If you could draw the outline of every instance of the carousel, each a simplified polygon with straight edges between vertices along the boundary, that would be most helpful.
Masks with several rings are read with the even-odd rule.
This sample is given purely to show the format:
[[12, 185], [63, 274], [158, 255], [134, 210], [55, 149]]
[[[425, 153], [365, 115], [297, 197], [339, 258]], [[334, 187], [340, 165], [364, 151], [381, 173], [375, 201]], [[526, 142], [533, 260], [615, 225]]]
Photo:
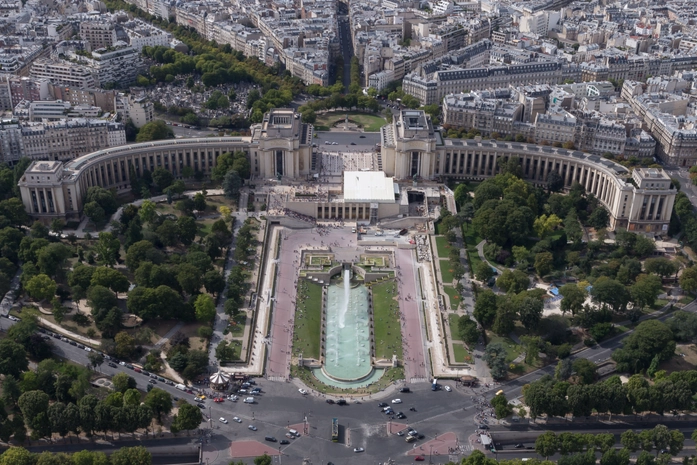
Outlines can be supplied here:
[[226, 373], [218, 372], [210, 376], [209, 380], [210, 384], [210, 388], [216, 390], [225, 390], [229, 382], [229, 377]]

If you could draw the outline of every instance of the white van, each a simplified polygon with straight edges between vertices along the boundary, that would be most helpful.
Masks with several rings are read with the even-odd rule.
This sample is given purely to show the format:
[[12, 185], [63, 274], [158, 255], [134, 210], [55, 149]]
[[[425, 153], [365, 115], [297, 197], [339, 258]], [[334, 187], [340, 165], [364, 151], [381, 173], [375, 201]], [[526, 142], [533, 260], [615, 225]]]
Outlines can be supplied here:
[[254, 397], [246, 397], [244, 401], [244, 403], [252, 404], [256, 402], [255, 401]]
[[299, 437], [299, 434], [297, 430], [291, 429], [290, 428], [289, 433], [292, 435], [297, 437], [298, 435]]
[[177, 384], [176, 383], [175, 388], [182, 391], [186, 391], [186, 386], [183, 384]]

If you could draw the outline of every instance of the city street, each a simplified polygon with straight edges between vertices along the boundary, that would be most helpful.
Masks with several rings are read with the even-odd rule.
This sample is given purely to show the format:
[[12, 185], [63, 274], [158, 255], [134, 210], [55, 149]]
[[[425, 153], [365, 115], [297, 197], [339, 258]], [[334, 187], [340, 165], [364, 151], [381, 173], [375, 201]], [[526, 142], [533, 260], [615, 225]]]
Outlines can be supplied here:
[[[270, 434], [281, 440], [290, 425], [301, 423], [306, 416], [310, 427], [310, 437], [302, 437], [285, 446], [281, 446], [282, 459], [297, 464], [303, 457], [320, 458], [322, 464], [330, 460], [338, 465], [354, 463], [353, 447], [365, 447], [362, 459], [365, 463], [392, 458], [398, 463], [413, 463], [413, 458], [403, 455], [412, 449], [401, 436], [387, 435], [388, 418], [379, 412], [377, 401], [388, 401], [398, 396], [393, 391], [383, 392], [361, 403], [342, 406], [326, 404], [324, 397], [299, 395], [296, 384], [268, 381], [259, 377], [256, 384], [263, 389], [255, 404], [226, 402], [218, 404], [207, 399], [205, 414], [211, 414], [213, 421], [202, 428], [213, 427], [211, 438], [205, 446], [204, 459], [208, 458], [210, 464], [226, 464], [230, 461], [229, 446], [231, 441], [254, 439], [264, 442], [263, 437]], [[471, 450], [467, 438], [475, 432], [476, 402], [471, 389], [459, 387], [447, 380], [441, 385], [451, 385], [453, 392], [442, 390], [432, 392], [428, 383], [411, 384], [412, 393], [399, 394], [407, 419], [400, 422], [416, 429], [426, 436], [417, 445], [448, 432], [454, 432], [465, 450]], [[501, 388], [509, 399], [519, 397], [522, 386], [554, 371], [555, 366], [551, 365], [507, 383], [477, 389], [476, 393], [489, 399]], [[573, 358], [585, 358], [595, 361], [605, 360], [630, 332], [627, 332], [605, 343], [581, 352]], [[62, 341], [51, 338], [55, 353], [79, 364], [88, 365], [87, 352]], [[150, 378], [121, 366], [112, 369], [105, 363], [98, 370], [109, 376], [124, 371], [136, 379], [139, 389], [145, 390]], [[337, 417], [341, 426], [342, 442], [333, 444], [329, 439], [331, 420]], [[175, 396], [195, 403], [192, 396], [158, 381], [156, 386]], [[229, 420], [235, 415], [244, 421], [240, 424], [234, 422], [224, 425], [217, 420], [222, 416]], [[15, 323], [6, 318], [0, 318], [0, 328], [5, 329]], [[507, 457], [530, 456], [531, 452], [511, 451]], [[446, 456], [433, 456], [433, 463], [445, 463], [450, 459]], [[693, 302], [685, 308], [689, 311], [695, 311], [697, 304]], [[255, 433], [246, 428], [251, 423], [259, 429]], [[511, 430], [521, 428], [522, 424], [511, 426]], [[553, 425], [540, 425], [540, 431]], [[622, 427], [631, 428], [626, 422]], [[413, 406], [417, 412], [409, 411]]]

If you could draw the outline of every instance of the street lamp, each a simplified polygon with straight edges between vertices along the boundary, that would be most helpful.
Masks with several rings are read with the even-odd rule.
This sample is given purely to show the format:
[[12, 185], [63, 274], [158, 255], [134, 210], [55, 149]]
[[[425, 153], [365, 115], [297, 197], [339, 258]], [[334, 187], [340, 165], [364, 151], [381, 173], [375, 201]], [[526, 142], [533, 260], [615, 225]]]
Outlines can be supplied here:
[[432, 464], [432, 453], [433, 445], [430, 445], [429, 462], [429, 464]]

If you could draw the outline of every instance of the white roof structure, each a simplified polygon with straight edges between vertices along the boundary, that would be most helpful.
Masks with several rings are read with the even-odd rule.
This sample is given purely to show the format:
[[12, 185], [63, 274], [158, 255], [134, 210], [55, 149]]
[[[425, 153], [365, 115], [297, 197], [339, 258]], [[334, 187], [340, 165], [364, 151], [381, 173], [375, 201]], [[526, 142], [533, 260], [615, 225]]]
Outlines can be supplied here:
[[344, 171], [344, 202], [375, 203], [395, 203], [395, 194], [393, 178], [386, 177], [384, 172], [380, 171]]
[[209, 378], [211, 383], [220, 385], [225, 384], [227, 383], [229, 379], [228, 375], [225, 374], [221, 372], [218, 372], [214, 374]]

